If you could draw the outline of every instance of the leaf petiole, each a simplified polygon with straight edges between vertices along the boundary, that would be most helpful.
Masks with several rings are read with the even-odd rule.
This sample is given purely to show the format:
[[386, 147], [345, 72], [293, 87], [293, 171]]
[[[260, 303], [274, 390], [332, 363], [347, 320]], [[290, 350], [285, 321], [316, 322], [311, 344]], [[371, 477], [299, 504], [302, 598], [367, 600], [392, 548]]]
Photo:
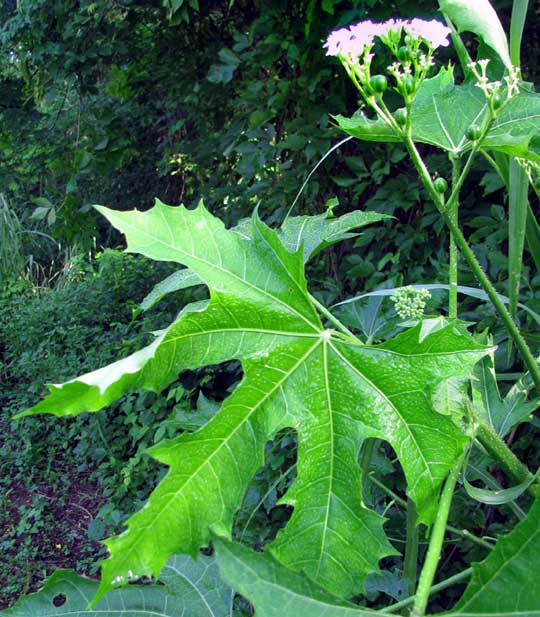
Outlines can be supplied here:
[[321, 303], [311, 294], [308, 295], [310, 299], [320, 313], [330, 321], [334, 325], [335, 325], [339, 332], [346, 336], [347, 340], [353, 339], [353, 342], [357, 344], [363, 344], [361, 340], [357, 337], [336, 317]]

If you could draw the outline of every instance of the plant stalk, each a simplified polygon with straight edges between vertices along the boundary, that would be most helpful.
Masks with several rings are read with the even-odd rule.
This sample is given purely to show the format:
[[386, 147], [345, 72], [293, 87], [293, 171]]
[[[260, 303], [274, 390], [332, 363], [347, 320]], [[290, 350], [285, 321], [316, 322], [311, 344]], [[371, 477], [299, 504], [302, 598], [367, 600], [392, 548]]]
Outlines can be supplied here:
[[323, 315], [333, 324], [334, 324], [339, 331], [347, 336], [347, 338], [352, 338], [356, 344], [362, 344], [362, 342], [337, 318], [322, 304], [316, 299], [313, 295], [309, 294], [310, 299], [318, 310]]
[[438, 512], [433, 526], [428, 549], [420, 576], [416, 595], [411, 613], [411, 617], [424, 617], [434, 578], [439, 561], [452, 499], [456, 484], [463, 460], [463, 456], [461, 456], [451, 469], [445, 483], [441, 494]]
[[[484, 272], [458, 225], [454, 221], [449, 211], [445, 206], [439, 194], [434, 187], [428, 170], [420, 156], [412, 139], [406, 135], [405, 143], [414, 164], [424, 184], [451, 233], [453, 234], [455, 242], [464, 258], [492, 302], [520, 353], [530, 373], [536, 388], [540, 393], [540, 368], [518, 328], [504, 304], [500, 299], [493, 285]], [[451, 204], [452, 197], [448, 203]]]

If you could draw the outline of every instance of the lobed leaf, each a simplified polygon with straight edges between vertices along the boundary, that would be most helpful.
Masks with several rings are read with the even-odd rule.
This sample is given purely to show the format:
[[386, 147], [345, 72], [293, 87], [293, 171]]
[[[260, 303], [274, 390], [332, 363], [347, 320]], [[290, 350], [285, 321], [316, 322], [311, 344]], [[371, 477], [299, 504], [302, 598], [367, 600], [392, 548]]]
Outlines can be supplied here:
[[[304, 261], [307, 261], [318, 252], [338, 242], [358, 236], [354, 233], [350, 233], [351, 230], [389, 218], [387, 215], [370, 212], [355, 211], [336, 218], [326, 213], [313, 216], [300, 216], [287, 218], [278, 232], [281, 241], [290, 252], [296, 252], [303, 246]], [[167, 294], [203, 283], [200, 278], [188, 268], [177, 271], [156, 285], [152, 291], [145, 297], [140, 306], [140, 310], [148, 310]], [[251, 226], [247, 222], [244, 222], [232, 229], [249, 240]]]
[[490, 424], [501, 437], [505, 437], [515, 425], [524, 421], [540, 404], [539, 398], [528, 400], [529, 388], [524, 379], [520, 379], [510, 389], [504, 398], [501, 398], [498, 387], [492, 358], [486, 356], [475, 368], [474, 374], [475, 378], [472, 383], [473, 389], [473, 400], [478, 412], [488, 420]]
[[157, 303], [166, 295], [180, 290], [185, 289], [202, 284], [202, 282], [195, 273], [188, 269], [182, 269], [172, 274], [157, 284], [147, 295], [140, 304], [140, 310], [146, 311], [153, 307]]
[[170, 469], [142, 509], [129, 519], [125, 532], [106, 541], [111, 556], [104, 561], [98, 599], [114, 586], [144, 575], [158, 575], [171, 553], [195, 554], [210, 541], [210, 528], [229, 536], [234, 516], [250, 483], [264, 461], [265, 444], [286, 426], [296, 430], [298, 438], [297, 479], [282, 500], [295, 508], [289, 522], [269, 548], [284, 564], [301, 571], [337, 596], [350, 597], [362, 591], [367, 575], [377, 569], [379, 559], [395, 552], [384, 535], [382, 518], [361, 502], [361, 477], [357, 459], [364, 438], [375, 437], [387, 440], [397, 453], [408, 481], [408, 494], [416, 503], [420, 520], [429, 525], [435, 517], [440, 484], [468, 441], [451, 419], [432, 410], [432, 392], [442, 380], [470, 376], [475, 363], [488, 351], [455, 326], [439, 320], [427, 321], [380, 346], [367, 346], [322, 326], [308, 293], [304, 275], [304, 251], [289, 252], [276, 233], [254, 218], [247, 236], [227, 229], [201, 206], [193, 211], [158, 204], [150, 212], [118, 212], [100, 209], [127, 236], [129, 249], [153, 258], [176, 261], [192, 269], [209, 288], [210, 302], [186, 311], [147, 348], [124, 360], [52, 389], [50, 396], [26, 413], [45, 412], [64, 415], [101, 408], [128, 390], [144, 387], [159, 390], [175, 379], [180, 371], [234, 359], [241, 360], [245, 377], [211, 420], [200, 429], [157, 444], [148, 453]]

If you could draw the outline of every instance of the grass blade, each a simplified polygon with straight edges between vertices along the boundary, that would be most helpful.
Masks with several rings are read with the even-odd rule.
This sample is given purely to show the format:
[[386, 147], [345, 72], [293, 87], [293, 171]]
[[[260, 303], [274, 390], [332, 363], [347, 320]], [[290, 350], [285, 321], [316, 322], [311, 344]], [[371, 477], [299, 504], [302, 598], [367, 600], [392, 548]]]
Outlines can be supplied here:
[[510, 30], [510, 40], [509, 44], [511, 61], [516, 66], [520, 66], [520, 51], [524, 26], [529, 3], [528, 0], [513, 0]]
[[529, 182], [525, 170], [512, 158], [510, 165], [508, 192], [509, 196], [509, 239], [508, 258], [509, 280], [509, 308], [511, 315], [515, 318], [518, 304], [524, 245], [527, 222]]

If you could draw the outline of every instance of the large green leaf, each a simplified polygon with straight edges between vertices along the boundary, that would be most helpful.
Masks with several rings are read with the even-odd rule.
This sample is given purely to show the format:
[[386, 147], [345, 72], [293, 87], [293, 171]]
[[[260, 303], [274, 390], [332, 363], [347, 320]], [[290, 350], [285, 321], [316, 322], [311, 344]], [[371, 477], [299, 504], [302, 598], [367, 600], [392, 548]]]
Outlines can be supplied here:
[[214, 417], [198, 431], [159, 443], [149, 453], [170, 469], [143, 508], [128, 521], [125, 533], [106, 541], [111, 556], [104, 562], [99, 597], [115, 585], [141, 575], [157, 575], [172, 552], [194, 554], [209, 541], [209, 526], [229, 535], [234, 515], [252, 478], [264, 462], [264, 446], [281, 428], [292, 427], [298, 434], [297, 479], [283, 500], [295, 507], [291, 519], [272, 544], [271, 550], [284, 563], [305, 573], [334, 593], [347, 598], [361, 591], [367, 574], [376, 570], [379, 559], [394, 552], [384, 535], [381, 517], [361, 504], [361, 474], [356, 460], [364, 438], [375, 437], [387, 440], [396, 451], [408, 481], [408, 494], [416, 503], [421, 522], [431, 523], [436, 513], [438, 492], [446, 473], [463, 449], [467, 439], [453, 421], [431, 409], [431, 393], [444, 378], [470, 376], [474, 365], [487, 351], [451, 324], [421, 324], [381, 346], [367, 346], [322, 326], [309, 296], [304, 275], [304, 251], [289, 252], [275, 233], [254, 217], [248, 236], [227, 229], [201, 206], [193, 211], [158, 204], [147, 212], [118, 212], [100, 209], [128, 238], [129, 250], [156, 259], [176, 261], [192, 269], [210, 289], [210, 302], [201, 309], [185, 312], [147, 348], [119, 362], [59, 386], [52, 386], [50, 395], [27, 413], [46, 412], [61, 416], [99, 409], [130, 389], [142, 387], [159, 390], [177, 378], [179, 371], [233, 359], [241, 360], [245, 377]]
[[506, 536], [499, 539], [494, 549], [483, 562], [473, 565], [473, 575], [462, 597], [451, 614], [454, 617], [465, 617], [477, 615], [504, 617], [531, 617], [540, 615], [540, 586], [538, 582], [538, 572], [540, 568], [540, 555], [538, 549], [540, 538], [540, 503], [537, 499], [526, 518], [522, 521]]
[[[486, 110], [486, 102], [482, 91], [472, 83], [455, 85], [453, 71], [451, 67], [441, 69], [436, 76], [423, 82], [418, 92], [412, 107], [412, 119], [413, 139], [418, 142], [430, 144], [457, 155], [467, 151], [471, 148], [471, 143], [466, 137], [466, 130], [472, 123], [480, 123]], [[482, 146], [486, 150], [498, 151], [517, 156], [534, 160], [540, 160], [540, 130], [538, 122], [540, 115], [540, 94], [522, 91], [510, 100], [501, 111], [486, 137]], [[369, 120], [361, 111], [349, 118], [338, 115], [335, 119], [338, 125], [343, 131], [360, 139], [371, 141], [401, 141], [399, 137], [381, 120]]]
[[57, 570], [45, 583], [42, 589], [38, 592], [22, 598], [11, 608], [1, 612], [2, 617], [177, 617], [184, 615], [191, 617], [229, 617], [233, 591], [222, 582], [214, 557], [201, 555], [196, 561], [186, 556], [173, 556], [164, 568], [161, 577], [162, 585], [143, 585], [129, 586], [113, 591], [95, 605], [92, 609], [87, 608], [89, 601], [97, 593], [99, 582], [80, 576], [71, 570]]
[[496, 12], [488, 0], [439, 0], [440, 9], [452, 20], [459, 32], [470, 31], [477, 35], [490, 47], [497, 52], [504, 64], [508, 67], [512, 67], [506, 35]]

